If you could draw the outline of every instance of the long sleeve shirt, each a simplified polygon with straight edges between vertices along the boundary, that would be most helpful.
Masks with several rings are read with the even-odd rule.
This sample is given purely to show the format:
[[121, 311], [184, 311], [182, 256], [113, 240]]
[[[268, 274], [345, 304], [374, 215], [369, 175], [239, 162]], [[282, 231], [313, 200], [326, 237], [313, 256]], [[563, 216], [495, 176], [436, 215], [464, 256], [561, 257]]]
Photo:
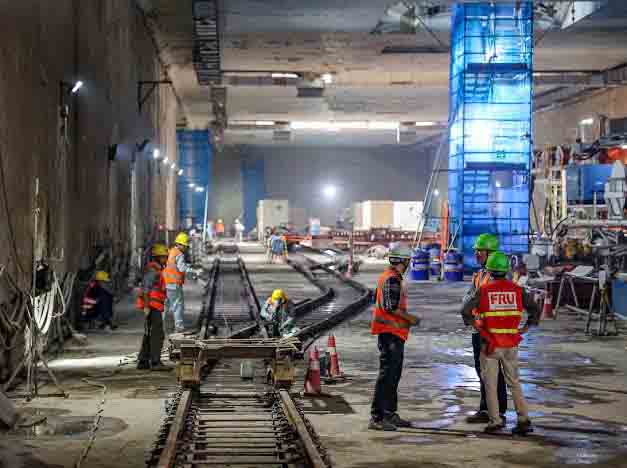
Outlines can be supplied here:
[[[480, 305], [480, 288], [476, 288], [472, 293], [466, 297], [463, 304], [460, 312], [465, 323], [471, 324], [474, 322], [475, 318], [472, 313], [473, 309], [478, 309]], [[524, 309], [527, 311], [527, 320], [525, 326], [537, 326], [539, 323], [540, 315], [540, 311], [532, 296], [524, 289], [522, 291], [522, 300]]]

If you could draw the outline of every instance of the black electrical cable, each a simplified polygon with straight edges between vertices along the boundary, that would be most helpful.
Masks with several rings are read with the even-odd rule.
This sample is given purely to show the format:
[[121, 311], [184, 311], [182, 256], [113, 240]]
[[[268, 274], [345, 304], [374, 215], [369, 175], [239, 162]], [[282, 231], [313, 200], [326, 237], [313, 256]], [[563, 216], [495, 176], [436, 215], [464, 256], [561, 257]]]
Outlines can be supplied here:
[[0, 149], [0, 182], [2, 186], [3, 205], [6, 219], [6, 223], [9, 233], [9, 239], [11, 243], [11, 253], [18, 268], [22, 274], [25, 274], [24, 269], [20, 262], [15, 237], [13, 226], [10, 215], [10, 212], [6, 187], [6, 180], [5, 176], [2, 151]]

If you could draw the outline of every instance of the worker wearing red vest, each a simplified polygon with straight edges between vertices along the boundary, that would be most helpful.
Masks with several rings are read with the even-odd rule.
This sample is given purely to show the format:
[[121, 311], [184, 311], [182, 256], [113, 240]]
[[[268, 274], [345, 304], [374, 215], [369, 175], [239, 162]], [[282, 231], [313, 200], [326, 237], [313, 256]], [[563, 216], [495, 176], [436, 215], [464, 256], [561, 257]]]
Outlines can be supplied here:
[[[472, 285], [466, 295], [467, 298], [472, 296], [476, 290], [490, 282], [492, 278], [490, 272], [486, 270], [485, 266], [489, 255], [493, 252], [497, 251], [499, 247], [499, 241], [497, 237], [491, 234], [482, 234], [477, 237], [474, 244], [475, 256], [478, 263], [481, 267], [480, 271], [475, 272], [472, 278]], [[481, 336], [475, 329], [472, 335], [472, 343], [475, 369], [480, 382], [480, 403], [478, 411], [466, 418], [466, 422], [471, 424], [484, 423], [488, 423], [489, 419], [487, 407], [485, 387], [481, 375], [480, 353], [481, 349]], [[502, 371], [499, 371], [497, 391], [499, 404], [499, 411], [501, 416], [505, 421], [505, 414], [507, 410], [507, 391], [504, 377]], [[475, 314], [479, 313], [476, 309]], [[469, 322], [465, 325], [471, 325]]]
[[166, 370], [171, 369], [161, 363], [161, 354], [164, 338], [163, 315], [165, 309], [166, 293], [165, 283], [162, 275], [168, 256], [168, 248], [162, 244], [154, 244], [151, 253], [152, 259], [146, 266], [143, 278], [142, 287], [139, 292], [136, 303], [136, 308], [145, 313], [145, 321], [144, 334], [138, 358], [137, 369]]
[[411, 257], [411, 249], [401, 246], [397, 246], [392, 248], [389, 254], [389, 261], [391, 265], [383, 272], [379, 278], [376, 291], [376, 301], [371, 324], [371, 333], [378, 336], [378, 346], [380, 353], [380, 367], [371, 408], [371, 417], [368, 428], [375, 430], [393, 431], [400, 427], [410, 427], [411, 423], [401, 418], [397, 413], [398, 386], [401, 378], [404, 352], [404, 344], [408, 337], [410, 327], [419, 324], [419, 318], [407, 312], [407, 295], [403, 285], [403, 274], [408, 267]]
[[[493, 280], [481, 286], [464, 304], [461, 312], [465, 321], [472, 323], [482, 336], [482, 344], [480, 357], [481, 363], [482, 379], [485, 387], [489, 420], [484, 432], [493, 433], [502, 430], [506, 425], [499, 413], [497, 394], [497, 384], [499, 368], [502, 368], [505, 380], [511, 391], [518, 418], [517, 425], [511, 433], [523, 435], [533, 431], [528, 414], [527, 406], [519, 379], [518, 364], [518, 345], [522, 339], [521, 335], [527, 332], [529, 327], [539, 324], [539, 310], [532, 296], [528, 295], [524, 289], [506, 278], [509, 268], [509, 258], [501, 252], [493, 252], [488, 259], [485, 267], [492, 274]], [[519, 329], [524, 309], [528, 312], [528, 320], [523, 327]], [[473, 315], [473, 309], [479, 309], [479, 317]]]
[[185, 274], [191, 270], [191, 265], [185, 261], [185, 253], [189, 246], [189, 238], [188, 234], [182, 232], [177, 235], [175, 239], [175, 245], [169, 251], [166, 266], [163, 272], [163, 278], [166, 285], [166, 290], [168, 302], [168, 310], [173, 316], [175, 324], [175, 330], [178, 334], [184, 331], [184, 300], [183, 287], [185, 280]]

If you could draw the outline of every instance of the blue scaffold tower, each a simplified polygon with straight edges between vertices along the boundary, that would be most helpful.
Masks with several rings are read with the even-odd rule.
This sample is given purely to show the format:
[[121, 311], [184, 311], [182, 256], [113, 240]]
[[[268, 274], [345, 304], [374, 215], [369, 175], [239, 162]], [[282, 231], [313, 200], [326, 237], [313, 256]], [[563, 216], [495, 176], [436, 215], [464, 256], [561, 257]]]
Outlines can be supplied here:
[[451, 46], [449, 120], [450, 124], [448, 182], [450, 214], [450, 232], [457, 232], [457, 247], [463, 252], [465, 268], [477, 268], [472, 246], [478, 235], [485, 232], [496, 234], [505, 253], [523, 253], [528, 251], [530, 188], [530, 170], [532, 147], [533, 6], [531, 1], [508, 3], [478, 3], [458, 4], [454, 7]]

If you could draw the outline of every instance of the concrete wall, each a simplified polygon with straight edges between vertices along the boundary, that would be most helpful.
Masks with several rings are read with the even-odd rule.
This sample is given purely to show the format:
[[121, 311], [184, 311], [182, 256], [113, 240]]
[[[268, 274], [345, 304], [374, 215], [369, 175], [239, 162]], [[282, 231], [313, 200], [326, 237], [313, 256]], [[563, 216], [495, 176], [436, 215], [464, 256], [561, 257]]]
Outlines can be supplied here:
[[[28, 271], [31, 260], [35, 177], [39, 178], [42, 227], [41, 246], [44, 257], [64, 257], [57, 266], [61, 270], [76, 270], [82, 257], [94, 241], [109, 238], [122, 250], [127, 247], [130, 224], [130, 168], [135, 158], [140, 188], [151, 188], [146, 192], [140, 189], [141, 231], [153, 221], [175, 225], [173, 177], [159, 168], [144, 155], [134, 154], [135, 145], [145, 139], [154, 139], [171, 160], [176, 158], [175, 134], [176, 100], [171, 90], [160, 87], [139, 116], [136, 102], [137, 80], [158, 80], [162, 75], [153, 44], [139, 11], [132, 0], [60, 0], [53, 2], [27, 0], [20, 2], [3, 2], [0, 19], [0, 98], [4, 109], [0, 116], [0, 148], [4, 170], [11, 235], [8, 223], [1, 223], [0, 235], [4, 245], [13, 245], [13, 236], [20, 269], [10, 249], [2, 249], [0, 261], [24, 285], [28, 282], [20, 270]], [[60, 81], [72, 83], [77, 79], [84, 81], [86, 86], [76, 95], [65, 97], [71, 111], [66, 141], [59, 128]], [[116, 160], [110, 163], [108, 156], [109, 146], [119, 144]], [[142, 200], [143, 194], [152, 192], [152, 200]]]
[[[0, 252], [0, 264], [7, 268], [0, 282], [0, 303], [12, 292], [4, 279], [13, 278], [24, 289], [30, 288], [30, 273], [33, 254], [33, 214], [35, 207], [35, 179], [39, 180], [39, 229], [37, 257], [45, 258], [57, 272], [74, 271], [85, 264], [91, 249], [96, 243], [111, 242], [117, 255], [129, 253], [132, 220], [140, 243], [154, 222], [175, 226], [175, 187], [172, 172], [152, 161], [148, 152], [136, 153], [136, 145], [147, 138], [172, 160], [176, 159], [175, 125], [177, 102], [171, 89], [161, 86], [148, 101], [140, 117], [137, 108], [137, 80], [161, 80], [164, 75], [152, 40], [144, 24], [143, 16], [132, 0], [23, 0], [19, 2], [0, 1], [0, 145], [0, 241], [4, 248]], [[72, 83], [80, 78], [85, 84], [78, 94], [70, 96], [61, 92], [61, 81]], [[62, 129], [59, 107], [62, 98], [71, 107], [66, 133]], [[131, 214], [131, 169], [134, 165], [137, 183], [136, 210]], [[109, 160], [110, 147], [118, 144], [114, 161]]]
[[[569, 143], [574, 143], [577, 135], [577, 130], [581, 120], [603, 114], [611, 119], [627, 117], [627, 88], [622, 87], [608, 89], [555, 108], [550, 110], [535, 112], [534, 117], [534, 147], [540, 149], [546, 144], [553, 145]], [[597, 118], [592, 126], [586, 126], [586, 138], [591, 141], [599, 137], [599, 128], [598, 121]]]
[[220, 218], [226, 223], [227, 234], [236, 217], [242, 216], [243, 204], [242, 171], [241, 172], [242, 162], [241, 148], [238, 146], [225, 146], [223, 150], [215, 153], [213, 167], [213, 191], [212, 196], [213, 202], [209, 212], [209, 218], [214, 220]]
[[[323, 224], [334, 224], [338, 211], [349, 206], [355, 201], [369, 200], [422, 200], [431, 169], [433, 154], [432, 149], [426, 152], [412, 146], [387, 146], [367, 148], [341, 147], [255, 146], [226, 146], [224, 152], [216, 156], [214, 171], [216, 204], [213, 208], [213, 216], [223, 217], [227, 223], [242, 213], [241, 157], [263, 157], [265, 169], [265, 197], [271, 199], [288, 199], [291, 206], [304, 208], [309, 216], [321, 217]], [[338, 188], [337, 199], [327, 200], [321, 195], [325, 184], [335, 184]]]

